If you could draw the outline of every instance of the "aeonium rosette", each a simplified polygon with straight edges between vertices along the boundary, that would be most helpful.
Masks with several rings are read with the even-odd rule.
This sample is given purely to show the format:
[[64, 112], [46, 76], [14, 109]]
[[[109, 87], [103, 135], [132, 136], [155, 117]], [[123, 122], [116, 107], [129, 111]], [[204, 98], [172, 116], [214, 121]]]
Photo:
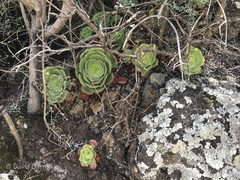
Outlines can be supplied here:
[[[189, 57], [190, 57], [188, 61], [189, 65], [185, 64], [183, 66], [185, 74], [188, 74], [188, 70], [189, 71], [189, 75], [196, 74], [200, 73], [201, 69], [201, 67], [204, 63], [204, 61], [205, 61], [201, 51], [199, 49], [192, 46], [191, 47], [189, 53]], [[187, 54], [187, 51], [184, 53]]]
[[100, 92], [104, 90], [106, 85], [108, 85], [112, 82], [113, 78], [113, 72], [112, 74], [111, 69], [116, 67], [116, 60], [114, 56], [108, 53], [101, 48], [92, 48], [86, 50], [80, 55], [79, 62], [77, 65], [76, 71], [76, 75], [79, 80], [82, 84], [81, 89], [84, 93], [88, 94], [92, 94], [96, 92]]
[[93, 16], [93, 22], [95, 26], [99, 29], [99, 26], [103, 19], [104, 19], [104, 23], [103, 23], [104, 25], [102, 26], [107, 27], [108, 27], [110, 23], [110, 16], [109, 14], [105, 14], [105, 13], [106, 12], [102, 11], [97, 13]]
[[140, 50], [142, 51], [139, 56], [139, 60], [137, 63], [137, 59], [133, 59], [133, 64], [137, 65], [137, 70], [142, 73], [140, 74], [144, 77], [148, 76], [150, 70], [158, 65], [158, 59], [156, 58], [157, 54], [158, 53], [150, 52], [143, 52], [144, 49], [150, 49], [155, 50], [157, 49], [156, 45], [142, 44], [135, 50], [135, 55], [137, 55], [140, 51]]
[[113, 42], [113, 43], [118, 44], [118, 48], [117, 46], [116, 50], [119, 51], [124, 43], [126, 37], [125, 34], [125, 30], [123, 30], [119, 32], [115, 32], [115, 33], [110, 35], [111, 39]]
[[95, 169], [97, 167], [96, 158], [95, 160], [96, 156], [96, 152], [94, 150], [97, 145], [98, 147], [98, 143], [94, 140], [90, 140], [89, 143], [90, 144], [85, 144], [82, 148], [78, 150], [79, 157], [79, 161], [80, 161], [82, 166], [88, 166], [92, 169]]
[[90, 26], [85, 26], [87, 27], [84, 27], [80, 33], [80, 39], [82, 40], [91, 36], [94, 32]]
[[71, 96], [70, 92], [68, 90], [72, 89], [71, 88], [70, 74], [69, 71], [60, 66], [56, 66], [54, 67], [48, 67], [44, 69], [44, 71], [46, 86], [47, 99], [50, 104], [56, 103], [60, 103]]

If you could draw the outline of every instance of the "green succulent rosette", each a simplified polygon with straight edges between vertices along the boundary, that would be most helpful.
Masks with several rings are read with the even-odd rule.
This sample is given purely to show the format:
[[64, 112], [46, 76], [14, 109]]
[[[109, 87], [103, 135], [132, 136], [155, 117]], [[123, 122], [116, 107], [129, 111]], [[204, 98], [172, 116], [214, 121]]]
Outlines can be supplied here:
[[[188, 74], [188, 70], [189, 71], [189, 75], [197, 74], [200, 73], [201, 69], [201, 67], [204, 63], [204, 61], [205, 61], [201, 51], [199, 49], [192, 46], [191, 47], [189, 53], [189, 58], [190, 56], [188, 63], [191, 65], [184, 64], [183, 66], [185, 74]], [[187, 51], [184, 53], [187, 54]]]
[[95, 165], [96, 163], [96, 159], [95, 161], [96, 154], [93, 147], [91, 145], [85, 144], [81, 150], [80, 153], [79, 159], [81, 163], [82, 166], [89, 166], [90, 164], [90, 167]]
[[82, 54], [81, 54], [79, 59], [80, 61], [77, 65], [76, 71], [76, 75], [79, 80], [82, 84], [81, 89], [84, 93], [88, 94], [92, 94], [96, 92], [100, 92], [105, 89], [105, 85], [109, 85], [113, 79], [113, 73], [111, 72], [112, 68], [116, 68], [116, 61], [113, 55], [110, 54], [105, 51], [101, 48], [93, 48], [85, 50]]
[[44, 71], [46, 86], [47, 99], [50, 104], [56, 103], [60, 103], [62, 102], [70, 96], [70, 93], [68, 92], [68, 88], [70, 91], [71, 87], [71, 81], [69, 80], [70, 76], [69, 71], [60, 66], [56, 66], [54, 67], [48, 67], [44, 69]]
[[95, 161], [96, 157], [96, 152], [94, 150], [96, 146], [97, 148], [98, 144], [95, 140], [90, 140], [89, 143], [91, 145], [86, 144], [81, 148], [78, 150], [79, 160], [80, 161], [82, 166], [88, 166], [92, 169], [95, 169], [97, 166], [96, 159]]
[[90, 26], [86, 26], [88, 27], [84, 27], [80, 33], [80, 38], [81, 40], [87, 38], [91, 36], [94, 32]]
[[[144, 77], [148, 76], [150, 70], [158, 65], [158, 61], [156, 57], [157, 55], [156, 53], [152, 52], [142, 52], [139, 57], [139, 62], [137, 62], [137, 60], [138, 59], [133, 59], [133, 64], [135, 64], [137, 63], [137, 69], [140, 73], [141, 71], [141, 75]], [[136, 55], [141, 51], [139, 50], [150, 49], [156, 50], [157, 49], [156, 45], [142, 44], [135, 50], [135, 55]]]
[[125, 30], [121, 30], [123, 31], [117, 32], [115, 33], [110, 35], [111, 39], [113, 42], [114, 43], [118, 44], [118, 48], [117, 46], [116, 50], [119, 51], [124, 43], [126, 37], [125, 34]]
[[99, 26], [102, 20], [102, 18], [103, 20], [105, 15], [105, 17], [104, 25], [106, 25], [103, 27], [108, 27], [110, 24], [110, 15], [106, 15], [104, 11], [102, 11], [97, 13], [93, 16], [93, 22], [95, 26], [99, 29]]

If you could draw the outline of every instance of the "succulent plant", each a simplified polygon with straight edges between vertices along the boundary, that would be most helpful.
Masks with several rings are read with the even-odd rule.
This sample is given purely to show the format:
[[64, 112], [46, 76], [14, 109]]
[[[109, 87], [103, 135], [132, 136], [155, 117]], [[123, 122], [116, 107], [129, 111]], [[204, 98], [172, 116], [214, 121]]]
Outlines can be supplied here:
[[[190, 65], [189, 66], [186, 64], [183, 65], [184, 70], [185, 74], [188, 74], [188, 70], [189, 71], [189, 75], [196, 74], [200, 73], [201, 69], [201, 67], [204, 63], [204, 61], [205, 61], [201, 51], [199, 49], [192, 46], [191, 47], [189, 53], [189, 57], [190, 57], [188, 61]], [[184, 53], [187, 54], [187, 51]]]
[[[142, 52], [139, 57], [139, 62], [137, 62], [137, 70], [142, 73], [140, 74], [144, 77], [148, 76], [150, 70], [158, 65], [158, 59], [156, 58], [157, 54], [153, 52]], [[141, 51], [139, 50], [149, 49], [153, 49], [153, 50], [157, 49], [156, 45], [142, 44], [135, 50], [135, 55], [136, 55]], [[137, 59], [133, 59], [133, 64], [136, 64]]]
[[126, 37], [125, 34], [125, 30], [122, 30], [122, 31], [114, 33], [115, 34], [111, 34], [111, 36], [110, 36], [113, 41], [113, 43], [117, 43], [118, 45], [118, 47], [116, 49], [118, 52], [124, 43]]
[[[99, 26], [103, 18], [105, 21], [104, 22], [104, 27], [108, 27], [110, 24], [110, 15], [106, 15], [104, 11], [103, 11], [96, 13], [93, 17], [93, 21], [95, 26], [99, 29]], [[105, 15], [105, 19], [104, 18]]]
[[97, 148], [98, 144], [95, 140], [91, 140], [90, 139], [89, 144], [85, 144], [82, 148], [78, 150], [79, 157], [79, 161], [80, 161], [82, 166], [88, 166], [92, 169], [96, 169], [97, 165], [95, 158], [96, 158], [96, 152], [94, 150], [96, 146]]
[[120, 21], [121, 17], [120, 15], [116, 14], [111, 18], [111, 22], [113, 25], [118, 23]]
[[80, 33], [80, 38], [81, 40], [86, 38], [90, 37], [93, 33], [94, 32], [90, 26], [85, 26], [87, 27], [84, 27]]
[[[125, 49], [125, 50], [124, 54], [131, 55], [133, 55], [132, 50], [128, 49]], [[126, 57], [127, 58], [123, 58], [124, 63], [129, 63], [127, 62], [131, 61], [132, 58]]]
[[196, 2], [197, 6], [201, 9], [204, 8], [207, 3], [209, 3], [209, 0], [196, 0]]
[[54, 67], [48, 67], [44, 69], [45, 80], [46, 82], [46, 87], [47, 99], [50, 104], [56, 103], [60, 103], [64, 101], [66, 99], [72, 95], [68, 92], [68, 88], [70, 91], [71, 87], [71, 81], [69, 80], [70, 76], [69, 71], [60, 66], [56, 66]]
[[92, 94], [95, 92], [100, 92], [105, 89], [105, 85], [109, 85], [113, 79], [113, 73], [111, 72], [112, 68], [116, 68], [116, 61], [114, 56], [108, 53], [101, 48], [92, 48], [86, 50], [80, 55], [79, 62], [77, 65], [76, 71], [76, 75], [82, 84], [81, 89], [84, 93], [88, 94]]

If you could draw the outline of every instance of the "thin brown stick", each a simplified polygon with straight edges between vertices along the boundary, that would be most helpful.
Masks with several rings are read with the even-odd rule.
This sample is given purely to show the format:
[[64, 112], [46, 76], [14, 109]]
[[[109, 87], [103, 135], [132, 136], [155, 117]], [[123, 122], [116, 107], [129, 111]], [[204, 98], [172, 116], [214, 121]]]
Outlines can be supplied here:
[[[46, 97], [46, 85], [45, 81], [44, 68], [44, 59], [45, 57], [43, 53], [42, 58], [42, 63], [41, 61], [42, 67], [42, 71], [43, 87], [44, 107], [43, 116], [44, 122], [49, 132], [50, 128], [47, 122], [46, 117], [46, 104], [47, 106]], [[44, 35], [43, 24], [41, 20], [42, 30], [42, 47], [44, 51], [45, 48], [44, 39]]]
[[28, 19], [27, 18], [23, 3], [19, 2], [21, 11], [23, 18], [25, 24], [29, 35], [29, 38], [32, 39], [31, 35], [31, 31]]
[[21, 161], [23, 158], [23, 148], [20, 136], [19, 135], [11, 118], [5, 108], [0, 115], [3, 115], [5, 119], [8, 124], [9, 127], [11, 131], [10, 131], [13, 135], [15, 138], [17, 142], [19, 153], [19, 157]]

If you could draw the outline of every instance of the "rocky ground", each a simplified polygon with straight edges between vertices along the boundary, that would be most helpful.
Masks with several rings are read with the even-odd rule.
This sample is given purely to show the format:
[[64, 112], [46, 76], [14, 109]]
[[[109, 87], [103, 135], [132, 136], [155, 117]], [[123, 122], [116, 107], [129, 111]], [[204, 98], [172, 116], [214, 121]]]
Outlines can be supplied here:
[[[21, 73], [10, 73], [3, 76], [0, 88], [0, 110], [7, 109], [21, 138], [23, 146], [23, 160], [19, 161], [18, 146], [4, 118], [0, 115], [0, 173], [0, 179], [36, 179], [101, 180], [147, 180], [194, 179], [198, 180], [217, 179], [236, 180], [240, 179], [240, 112], [240, 60], [239, 55], [229, 54], [221, 50], [212, 45], [203, 45], [199, 47], [203, 53], [205, 61], [200, 74], [191, 76], [189, 80], [182, 81], [180, 72], [166, 66], [170, 59], [166, 58], [165, 62], [159, 55], [159, 67], [153, 70], [147, 79], [139, 78], [139, 84], [135, 80], [135, 73], [130, 73], [126, 69], [131, 67], [123, 65], [119, 68], [119, 75], [128, 80], [124, 83], [110, 85], [107, 90], [101, 93], [99, 97], [95, 96], [87, 97], [79, 96], [79, 91], [77, 87], [72, 102], [67, 102], [58, 107], [61, 113], [50, 106], [47, 107], [47, 120], [53, 130], [48, 132], [43, 119], [43, 115], [30, 116], [26, 112], [28, 90], [27, 78]], [[96, 149], [99, 159], [96, 170], [81, 166], [77, 152], [86, 143], [93, 138], [99, 145]], [[239, 49], [240, 36], [239, 32], [229, 39], [229, 44]], [[233, 23], [233, 28], [237, 29], [237, 25]]]

